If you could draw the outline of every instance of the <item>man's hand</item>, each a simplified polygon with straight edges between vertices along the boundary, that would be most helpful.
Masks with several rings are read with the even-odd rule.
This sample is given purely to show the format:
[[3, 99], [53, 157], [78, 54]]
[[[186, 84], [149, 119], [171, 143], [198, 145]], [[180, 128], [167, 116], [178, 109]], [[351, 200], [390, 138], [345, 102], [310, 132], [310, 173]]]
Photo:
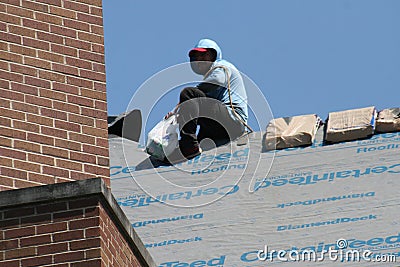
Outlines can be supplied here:
[[168, 112], [167, 115], [165, 115], [164, 119], [168, 119], [169, 118], [176, 113], [172, 112]]

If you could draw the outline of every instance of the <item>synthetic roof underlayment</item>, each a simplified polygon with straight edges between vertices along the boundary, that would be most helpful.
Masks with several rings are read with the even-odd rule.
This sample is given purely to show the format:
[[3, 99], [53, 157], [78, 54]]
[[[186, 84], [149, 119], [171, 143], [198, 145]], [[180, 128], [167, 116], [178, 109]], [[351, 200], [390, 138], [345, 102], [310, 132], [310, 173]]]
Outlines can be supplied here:
[[[360, 253], [361, 261], [347, 262], [347, 266], [379, 266], [374, 260], [380, 260], [379, 256], [394, 253], [400, 262], [400, 132], [373, 135], [370, 139], [327, 145], [322, 145], [323, 130], [319, 129], [313, 146], [302, 148], [294, 148], [260, 153], [262, 149], [260, 133], [253, 134], [244, 146], [233, 143], [206, 151], [199, 157], [175, 166], [152, 167], [147, 156], [137, 143], [119, 137], [109, 138], [111, 161], [111, 187], [114, 195], [157, 264], [164, 267], [224, 266], [231, 267], [256, 266], [280, 266], [284, 264], [283, 260], [301, 259], [300, 254], [305, 251], [316, 254], [316, 261], [294, 261], [292, 266], [337, 266], [339, 261], [351, 256], [356, 250]], [[258, 251], [266, 250], [267, 246], [270, 257], [263, 262], [263, 254]], [[276, 255], [272, 251], [286, 250], [287, 254]], [[330, 248], [332, 257], [321, 252]], [[381, 266], [395, 266], [395, 263], [385, 263]]]

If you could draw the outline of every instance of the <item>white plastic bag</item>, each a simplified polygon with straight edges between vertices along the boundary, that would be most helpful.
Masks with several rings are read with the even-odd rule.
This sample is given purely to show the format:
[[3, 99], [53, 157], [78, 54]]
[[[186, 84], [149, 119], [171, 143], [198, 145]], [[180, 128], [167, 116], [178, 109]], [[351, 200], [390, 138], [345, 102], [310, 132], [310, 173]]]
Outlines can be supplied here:
[[157, 124], [148, 134], [148, 137], [146, 147], [146, 152], [159, 160], [163, 160], [171, 154], [178, 146], [178, 132], [177, 134], [178, 124], [176, 119], [176, 115], [173, 115], [167, 119], [164, 119]]

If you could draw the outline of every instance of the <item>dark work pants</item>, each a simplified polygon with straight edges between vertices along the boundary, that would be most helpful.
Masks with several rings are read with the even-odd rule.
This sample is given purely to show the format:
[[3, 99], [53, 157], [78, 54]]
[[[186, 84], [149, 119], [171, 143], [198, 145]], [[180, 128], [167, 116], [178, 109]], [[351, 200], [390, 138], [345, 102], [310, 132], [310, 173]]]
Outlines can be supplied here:
[[[207, 97], [205, 93], [196, 87], [187, 87], [181, 91], [180, 98], [180, 103], [178, 121], [180, 129], [181, 141], [180, 145], [197, 146], [198, 142], [206, 138], [209, 138], [215, 141], [220, 140], [233, 140], [242, 135], [245, 129], [241, 122], [232, 118], [225, 104], [215, 99]], [[198, 135], [196, 136], [197, 125], [201, 126]]]

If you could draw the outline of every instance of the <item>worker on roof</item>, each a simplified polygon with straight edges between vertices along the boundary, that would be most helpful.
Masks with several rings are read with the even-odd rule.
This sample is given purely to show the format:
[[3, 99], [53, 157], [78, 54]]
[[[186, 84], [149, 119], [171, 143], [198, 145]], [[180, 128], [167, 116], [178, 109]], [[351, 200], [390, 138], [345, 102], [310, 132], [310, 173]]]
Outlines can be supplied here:
[[[183, 89], [180, 94], [179, 102], [175, 110], [178, 114], [178, 120], [181, 138], [179, 142], [180, 153], [187, 159], [193, 158], [201, 153], [198, 142], [208, 137], [213, 140], [233, 140], [241, 136], [244, 132], [248, 117], [247, 96], [242, 76], [235, 66], [222, 58], [222, 53], [220, 48], [215, 41], [208, 39], [201, 39], [195, 47], [189, 51], [189, 55], [191, 67], [195, 73], [203, 76], [203, 81], [195, 87], [188, 87]], [[173, 114], [171, 112], [166, 115], [166, 119]], [[198, 124], [200, 128], [197, 136], [196, 133]]]

